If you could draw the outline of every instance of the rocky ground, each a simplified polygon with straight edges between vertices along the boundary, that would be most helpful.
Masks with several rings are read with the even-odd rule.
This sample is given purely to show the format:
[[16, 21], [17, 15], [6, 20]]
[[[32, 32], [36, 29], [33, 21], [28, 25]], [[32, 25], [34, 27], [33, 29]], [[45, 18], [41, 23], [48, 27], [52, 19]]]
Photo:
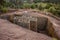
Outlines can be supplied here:
[[[1, 34], [0, 39], [3, 40], [41, 40], [39, 39], [44, 40], [53, 40], [53, 39], [43, 34], [39, 34], [26, 29], [22, 28], [21, 27], [11, 23], [6, 20], [5, 21], [1, 19], [0, 20], [0, 36]], [[48, 19], [52, 24], [52, 26], [54, 30], [54, 35], [57, 35], [58, 39], [60, 39], [60, 18], [56, 17], [54, 17], [54, 16], [47, 13], [41, 12], [38, 10], [39, 11], [33, 10], [29, 9], [31, 10], [27, 9], [28, 10], [24, 9], [25, 10], [21, 9], [23, 10], [18, 9], [20, 10], [10, 13], [1, 15], [1, 16], [6, 15], [12, 15], [16, 14], [20, 15], [21, 14], [25, 12], [23, 11], [27, 11], [31, 14], [30, 15], [35, 15], [42, 16], [48, 18]], [[33, 13], [34, 13], [35, 14], [33, 14]], [[9, 25], [10, 25], [10, 26], [9, 27]], [[51, 30], [50, 29], [50, 31], [51, 31]]]
[[37, 33], [26, 29], [21, 27], [22, 26], [20, 26], [13, 24], [6, 20], [0, 19], [0, 40], [52, 40], [54, 39], [50, 37], [43, 34]]

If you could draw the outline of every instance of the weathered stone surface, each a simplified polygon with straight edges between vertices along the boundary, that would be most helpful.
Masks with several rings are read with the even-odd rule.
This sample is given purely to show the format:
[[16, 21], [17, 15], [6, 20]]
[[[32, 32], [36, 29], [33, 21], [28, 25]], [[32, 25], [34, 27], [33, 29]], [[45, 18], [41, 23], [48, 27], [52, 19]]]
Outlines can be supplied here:
[[[19, 14], [10, 15], [6, 16], [8, 15], [2, 16], [1, 17], [1, 18], [10, 20], [14, 23], [28, 29], [30, 29], [37, 32], [44, 31], [46, 28], [47, 23], [48, 21], [47, 22], [48, 19], [44, 17], [39, 16], [36, 14], [32, 14], [28, 13], [30, 14], [26, 13], [22, 13], [22, 14], [17, 15]], [[34, 26], [33, 27], [33, 25], [34, 25]]]
[[58, 26], [54, 25], [49, 19], [47, 26], [47, 30], [49, 35], [58, 39], [59, 40], [60, 40], [60, 30], [59, 32], [60, 26]]
[[22, 26], [20, 26], [13, 24], [6, 20], [0, 19], [0, 40], [54, 40], [48, 36], [46, 36], [46, 35], [34, 32], [21, 27]]
[[[57, 19], [54, 18], [54, 17], [51, 16], [48, 16], [48, 15], [42, 15], [42, 13], [41, 14], [39, 14], [37, 12], [32, 12], [29, 9], [30, 13], [28, 12], [28, 14], [32, 16], [38, 17], [39, 20], [37, 21], [37, 25], [35, 27], [31, 27], [32, 29], [35, 28], [33, 31], [36, 31], [36, 27], [38, 25], [39, 27], [37, 28], [37, 30], [39, 30], [38, 32], [42, 32], [40, 31], [41, 29], [44, 29], [45, 30], [47, 26], [47, 30], [49, 35], [51, 35], [53, 37], [59, 38], [59, 40], [60, 40], [60, 21]], [[8, 19], [11, 20], [13, 22], [13, 19], [15, 14], [17, 15], [22, 15], [24, 11], [21, 12], [17, 12], [17, 13], [5, 14], [5, 15], [9, 15]], [[29, 28], [30, 29], [30, 26], [33, 22], [30, 25], [28, 23], [24, 23], [24, 24], [26, 28]], [[22, 25], [23, 23], [22, 24], [21, 23], [20, 24], [17, 21], [18, 25], [21, 25], [24, 26]], [[36, 21], [35, 21], [35, 24], [36, 24]], [[3, 17], [4, 15], [2, 17], [5, 18]], [[40, 12], [39, 12], [40, 13]], [[48, 22], [47, 22], [48, 21]], [[47, 22], [47, 23], [46, 22]], [[29, 27], [28, 26], [29, 26]], [[38, 29], [39, 28], [39, 29]], [[45, 28], [45, 29], [44, 28]]]
[[[34, 14], [31, 15], [27, 13], [26, 14], [22, 14], [22, 16], [16, 14], [12, 19], [14, 19], [12, 21], [17, 24], [21, 26], [25, 26], [24, 27], [35, 31], [39, 31], [38, 32], [46, 30], [46, 28], [48, 20], [47, 18], [43, 17], [37, 15], [37, 16]], [[27, 25], [28, 23], [28, 27]], [[17, 15], [17, 16], [16, 17], [16, 15]], [[33, 25], [34, 25], [34, 26], [33, 27]]]

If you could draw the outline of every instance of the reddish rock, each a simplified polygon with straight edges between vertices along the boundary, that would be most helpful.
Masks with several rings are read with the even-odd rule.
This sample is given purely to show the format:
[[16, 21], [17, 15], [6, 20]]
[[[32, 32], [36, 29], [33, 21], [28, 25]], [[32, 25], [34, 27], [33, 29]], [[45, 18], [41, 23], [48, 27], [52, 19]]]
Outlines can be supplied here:
[[[39, 24], [40, 25], [43, 26], [44, 24], [47, 24], [46, 26], [47, 26], [47, 30], [50, 36], [51, 35], [52, 37], [55, 37], [60, 39], [60, 20], [57, 18], [52, 16], [52, 15], [46, 14], [42, 12], [37, 12], [32, 10], [30, 10], [29, 9], [27, 10], [29, 15], [32, 15], [32, 16], [44, 17], [48, 19], [47, 21], [48, 21], [48, 24], [44, 22], [43, 20], [39, 22], [42, 22], [42, 23]], [[8, 15], [9, 16], [8, 19], [10, 19], [12, 21], [13, 17], [14, 14], [20, 15], [25, 12], [24, 11], [26, 11], [26, 9], [25, 10], [20, 10], [21, 11], [13, 12], [13, 13], [8, 13], [8, 14], [5, 14], [1, 16], [4, 16], [3, 19], [6, 19], [6, 17], [4, 17]], [[43, 25], [40, 24], [43, 24]], [[10, 16], [11, 16], [11, 17]], [[10, 18], [9, 18], [10, 17]], [[43, 18], [44, 19], [44, 18]], [[43, 21], [43, 22], [42, 22]], [[44, 23], [44, 24], [43, 23]]]
[[43, 34], [37, 33], [26, 29], [21, 27], [22, 26], [20, 26], [13, 24], [6, 20], [0, 19], [0, 40], [52, 40], [52, 38], [50, 38], [50, 37]]

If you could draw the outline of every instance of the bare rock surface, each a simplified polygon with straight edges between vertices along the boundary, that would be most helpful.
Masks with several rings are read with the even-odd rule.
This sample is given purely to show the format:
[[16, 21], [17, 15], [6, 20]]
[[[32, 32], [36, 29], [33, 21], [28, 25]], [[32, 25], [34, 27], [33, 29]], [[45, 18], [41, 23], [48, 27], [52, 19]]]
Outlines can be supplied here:
[[13, 24], [6, 20], [0, 19], [0, 40], [51, 40], [53, 39], [43, 34], [37, 33], [23, 28], [17, 25]]
[[[52, 15], [49, 16], [49, 14], [46, 14], [42, 12], [38, 12], [34, 11], [27, 9], [29, 10], [21, 10], [14, 12], [6, 14], [0, 15], [3, 16], [8, 15], [12, 15], [16, 14], [21, 15], [23, 13], [25, 12], [23, 11], [28, 11], [29, 13], [28, 14], [35, 16], [39, 16], [49, 18], [47, 19], [51, 22], [52, 26], [49, 27], [53, 27], [54, 31], [55, 34], [53, 35], [57, 35], [57, 36], [60, 40], [60, 17], [59, 20], [56, 18], [52, 17]], [[25, 34], [27, 32], [26, 28], [25, 30], [24, 28], [24, 32], [26, 30]], [[11, 24], [6, 23], [9, 25]], [[1, 25], [5, 26], [2, 24], [1, 24]], [[31, 31], [29, 32], [28, 30], [29, 34]], [[34, 34], [33, 32], [32, 34]], [[27, 38], [26, 40], [28, 40]], [[10, 27], [11, 27], [11, 26], [10, 25]], [[48, 40], [49, 40], [49, 39], [48, 38]]]

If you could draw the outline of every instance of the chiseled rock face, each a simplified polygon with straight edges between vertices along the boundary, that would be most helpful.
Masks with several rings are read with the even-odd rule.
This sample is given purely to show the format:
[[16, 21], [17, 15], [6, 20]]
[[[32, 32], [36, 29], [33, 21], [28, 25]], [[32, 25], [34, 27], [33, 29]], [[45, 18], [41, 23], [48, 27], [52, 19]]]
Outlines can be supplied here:
[[[33, 14], [31, 15], [30, 14], [22, 14], [22, 15], [18, 15], [16, 14], [16, 15], [14, 15], [14, 17], [12, 17], [12, 21], [13, 21], [13, 23], [15, 23], [25, 28], [27, 28], [33, 30], [33, 31], [38, 31], [39, 32], [40, 30], [42, 31], [46, 29], [47, 23], [48, 22], [48, 19], [44, 17], [42, 17], [40, 16], [38, 17], [38, 16], [36, 16], [35, 15], [33, 16]], [[39, 31], [38, 31], [39, 30]]]
[[46, 30], [46, 28], [48, 20], [46, 17], [39, 16], [36, 14], [32, 14], [28, 13], [30, 14], [26, 13], [27, 14], [24, 13], [20, 15], [20, 14], [7, 15], [1, 16], [2, 19], [6, 19], [11, 21], [16, 24], [28, 29], [30, 29], [34, 31], [38, 31], [38, 32]]
[[0, 19], [0, 40], [53, 40], [53, 39], [43, 34], [37, 33], [23, 28], [17, 25], [13, 24], [6, 20]]
[[53, 25], [49, 20], [47, 26], [48, 34], [54, 37], [56, 37], [55, 32], [53, 31], [55, 31], [53, 27]]
[[[0, 18], [5, 19], [12, 21], [14, 23], [18, 24], [18, 25], [20, 25], [21, 27], [23, 27], [23, 28], [25, 27], [25, 28], [35, 31], [39, 32], [40, 34], [41, 32], [44, 33], [44, 30], [47, 31], [48, 34], [51, 35], [52, 37], [55, 37], [60, 39], [60, 36], [59, 35], [60, 35], [60, 31], [59, 31], [60, 29], [59, 30], [60, 26], [59, 27], [53, 24], [54, 23], [53, 21], [55, 21], [55, 20], [53, 20], [54, 18], [50, 18], [49, 16], [46, 17], [46, 15], [45, 16], [42, 16], [43, 15], [37, 14], [37, 13], [27, 13], [27, 14], [24, 14], [19, 12], [19, 13], [11, 13], [11, 14], [2, 15], [2, 16], [0, 16]], [[52, 22], [51, 22], [52, 21]], [[45, 32], [46, 33], [46, 32]], [[28, 40], [28, 39], [27, 39]]]
[[59, 40], [60, 40], [60, 26], [55, 25], [57, 24], [54, 25], [49, 19], [47, 26], [47, 30], [49, 35], [58, 39]]

